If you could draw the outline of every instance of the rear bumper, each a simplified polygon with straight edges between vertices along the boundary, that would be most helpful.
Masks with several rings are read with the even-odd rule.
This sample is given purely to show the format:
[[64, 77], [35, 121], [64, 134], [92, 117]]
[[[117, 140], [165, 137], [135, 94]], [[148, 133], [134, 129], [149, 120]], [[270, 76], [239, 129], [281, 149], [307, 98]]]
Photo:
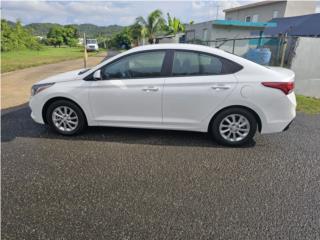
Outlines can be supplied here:
[[295, 94], [291, 93], [285, 96], [285, 98], [280, 100], [275, 103], [274, 102], [274, 106], [270, 108], [268, 113], [266, 115], [265, 113], [266, 117], [267, 118], [262, 121], [262, 126], [261, 133], [263, 134], [268, 133], [272, 133], [281, 132], [287, 130], [293, 121], [296, 116], [296, 101]]
[[287, 131], [292, 123], [294, 121], [292, 120], [284, 129], [283, 131]]

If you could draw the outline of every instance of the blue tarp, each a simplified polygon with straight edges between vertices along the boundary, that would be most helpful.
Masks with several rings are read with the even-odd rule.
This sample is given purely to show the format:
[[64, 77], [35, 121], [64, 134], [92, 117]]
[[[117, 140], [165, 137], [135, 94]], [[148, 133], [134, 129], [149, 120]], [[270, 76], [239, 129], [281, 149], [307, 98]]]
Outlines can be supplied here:
[[269, 22], [273, 22], [277, 23], [277, 27], [269, 28], [267, 27], [264, 32], [265, 35], [273, 35], [284, 34], [286, 33], [291, 36], [320, 36], [320, 13], [316, 13], [318, 14], [313, 14], [293, 17], [279, 18], [274, 18]]

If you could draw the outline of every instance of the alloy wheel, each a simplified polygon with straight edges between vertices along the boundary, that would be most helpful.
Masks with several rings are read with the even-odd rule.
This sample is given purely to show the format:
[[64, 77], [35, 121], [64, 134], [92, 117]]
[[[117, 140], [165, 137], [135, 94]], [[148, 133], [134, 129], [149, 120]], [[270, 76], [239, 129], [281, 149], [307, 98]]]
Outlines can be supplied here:
[[69, 132], [73, 131], [78, 127], [79, 121], [78, 117], [75, 111], [71, 108], [67, 106], [60, 106], [56, 108], [55, 108], [52, 113], [52, 121], [56, 128], [64, 132]]
[[250, 124], [247, 118], [244, 116], [240, 114], [231, 114], [222, 119], [220, 123], [219, 128], [220, 135], [226, 140], [232, 142], [237, 142], [241, 141], [249, 134], [250, 130]]

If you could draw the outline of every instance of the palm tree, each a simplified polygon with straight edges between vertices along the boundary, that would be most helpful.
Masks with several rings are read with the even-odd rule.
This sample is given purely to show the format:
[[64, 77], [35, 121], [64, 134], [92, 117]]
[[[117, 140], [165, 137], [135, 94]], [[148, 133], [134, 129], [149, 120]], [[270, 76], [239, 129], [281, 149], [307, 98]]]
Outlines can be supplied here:
[[180, 20], [174, 17], [173, 20], [171, 17], [169, 13], [167, 13], [168, 21], [168, 32], [175, 35], [179, 32], [183, 32], [185, 31], [185, 27], [181, 22]]
[[140, 16], [141, 17], [136, 18], [136, 23], [140, 24], [142, 27], [142, 29], [141, 34], [143, 38], [147, 37], [150, 44], [154, 43], [156, 33], [162, 30], [166, 23], [165, 19], [163, 17], [163, 12], [162, 14], [161, 10], [155, 10], [148, 15], [147, 19], [144, 19], [144, 18]]

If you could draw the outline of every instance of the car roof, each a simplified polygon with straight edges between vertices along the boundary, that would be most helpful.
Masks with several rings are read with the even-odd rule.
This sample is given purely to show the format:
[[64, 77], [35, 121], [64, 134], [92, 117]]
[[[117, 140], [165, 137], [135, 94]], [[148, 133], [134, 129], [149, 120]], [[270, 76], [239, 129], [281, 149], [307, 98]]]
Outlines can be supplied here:
[[175, 49], [191, 50], [209, 52], [216, 51], [220, 53], [224, 51], [218, 49], [206, 46], [193, 44], [171, 43], [173, 44], [153, 44], [140, 46], [133, 48], [128, 51], [132, 52], [148, 50]]

